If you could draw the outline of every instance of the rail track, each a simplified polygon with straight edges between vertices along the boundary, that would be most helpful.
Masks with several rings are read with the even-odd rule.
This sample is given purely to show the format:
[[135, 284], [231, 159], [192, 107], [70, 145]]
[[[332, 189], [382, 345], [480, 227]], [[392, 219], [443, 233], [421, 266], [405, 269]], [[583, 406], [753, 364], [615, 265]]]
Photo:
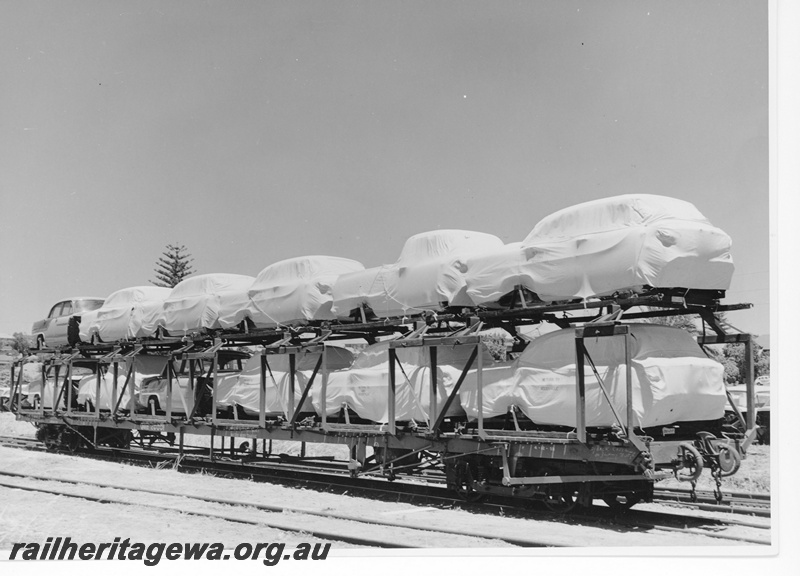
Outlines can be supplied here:
[[696, 491], [693, 499], [691, 489], [671, 488], [655, 489], [654, 500], [680, 506], [715, 512], [725, 512], [763, 517], [771, 517], [771, 500], [769, 494], [738, 492], [732, 491], [722, 492], [722, 502], [718, 503], [713, 491], [703, 490]]
[[[472, 540], [505, 542], [516, 547], [552, 547], [561, 545], [545, 540], [528, 539], [512, 536], [490, 536], [468, 531], [415, 525], [407, 522], [398, 522], [284, 506], [274, 506], [223, 498], [189, 495], [182, 493], [56, 477], [16, 473], [0, 469], [0, 485], [9, 488], [82, 499], [104, 504], [118, 504], [144, 506], [161, 510], [169, 510], [196, 516], [203, 516], [233, 522], [268, 527], [289, 532], [306, 534], [321, 539], [379, 548], [417, 548], [421, 546], [405, 544], [395, 536], [391, 538], [369, 537], [357, 534], [365, 529], [359, 526], [354, 530], [352, 524], [367, 525], [371, 532], [376, 527], [398, 528], [418, 534], [415, 540], [440, 541], [431, 539], [432, 535], [450, 535], [459, 537], [461, 544], [468, 547]], [[98, 496], [96, 489], [92, 495], [72, 489], [68, 492], [64, 490], [64, 486], [121, 491], [137, 495], [145, 494], [180, 499], [180, 503], [176, 505], [142, 502], [140, 497], [134, 501], [108, 496]], [[221, 505], [232, 508], [232, 513], [193, 510], [186, 505], [186, 500]], [[329, 520], [327, 528], [313, 528], [305, 519], [308, 515]], [[256, 510], [267, 514], [258, 518], [241, 516], [242, 509]], [[38, 484], [47, 483], [47, 487]], [[31, 480], [37, 481], [32, 486]]]
[[[284, 454], [276, 455], [271, 462], [253, 463], [244, 458], [233, 458], [218, 456], [212, 461], [207, 457], [189, 456], [179, 460], [176, 450], [160, 448], [150, 450], [100, 448], [83, 452], [88, 455], [98, 457], [111, 455], [118, 459], [137, 461], [160, 460], [188, 470], [208, 469], [209, 464], [226, 473], [243, 473], [253, 476], [261, 472], [270, 471], [270, 477], [276, 480], [282, 479], [301, 480], [311, 484], [319, 482], [327, 483], [331, 481], [330, 475], [350, 477], [346, 464], [322, 459], [292, 457]], [[766, 494], [730, 491], [722, 492], [722, 503], [718, 504], [714, 492], [698, 490], [692, 500], [691, 490], [679, 488], [656, 488], [653, 502], [666, 503], [715, 512], [726, 512], [770, 518], [770, 496]], [[429, 496], [433, 489], [445, 487], [445, 477], [436, 473], [413, 479], [403, 478], [392, 484], [394, 492], [401, 492], [410, 495], [416, 494]], [[45, 447], [37, 441], [29, 438], [11, 437], [0, 437], [0, 445], [45, 451]], [[346, 483], [358, 488], [368, 490], [374, 485], [381, 492], [385, 491], [385, 478], [375, 481], [367, 475], [352, 481], [338, 478], [336, 484]], [[461, 501], [443, 491], [435, 496], [451, 505]], [[492, 500], [501, 501], [506, 505], [520, 505], [520, 500], [496, 498]], [[310, 476], [301, 479], [298, 474]], [[321, 478], [311, 477], [321, 473]], [[314, 469], [310, 469], [309, 463], [314, 464]]]
[[[670, 512], [636, 509], [621, 513], [603, 506], [597, 506], [566, 515], [551, 512], [529, 501], [496, 498], [480, 503], [465, 503], [446, 489], [442, 478], [388, 481], [384, 479], [351, 478], [344, 467], [338, 467], [329, 462], [326, 471], [312, 470], [297, 458], [290, 458], [291, 464], [277, 457], [275, 463], [251, 463], [240, 459], [220, 458], [212, 460], [194, 455], [181, 458], [168, 449], [158, 452], [101, 448], [96, 450], [80, 451], [79, 456], [156, 467], [169, 467], [188, 472], [204, 472], [218, 475], [284, 484], [295, 487], [301, 485], [318, 490], [361, 495], [373, 498], [418, 504], [442, 509], [467, 508], [473, 512], [510, 517], [545, 519], [557, 518], [594, 525], [621, 525], [644, 529], [654, 529], [702, 535], [750, 544], [769, 544], [769, 523], [743, 517], [745, 513], [755, 515], [743, 506], [732, 507], [693, 503], [700, 511], [717, 512], [739, 512], [721, 517], [689, 515]], [[258, 506], [261, 511], [271, 513], [288, 512], [351, 522], [374, 522], [360, 518], [285, 507]], [[173, 497], [184, 496], [176, 493], [107, 485], [80, 480], [28, 476], [31, 480], [64, 482], [106, 488], [116, 488]], [[512, 534], [495, 538], [512, 546], [536, 547], [564, 545], [544, 538], [526, 539]], [[29, 438], [0, 437], [0, 445], [20, 449], [45, 451], [43, 444]], [[673, 489], [658, 492], [658, 501], [685, 504], [681, 499], [688, 500], [688, 492]], [[725, 494], [738, 502], [749, 500], [760, 503], [769, 502], [768, 495]], [[724, 528], [738, 526], [756, 530], [757, 536], [722, 533]], [[420, 526], [408, 523], [378, 521], [374, 524], [419, 531]], [[251, 504], [216, 498], [197, 498], [205, 501], [237, 507]], [[487, 539], [485, 534], [466, 534], [462, 531], [434, 529], [438, 533]], [[380, 538], [371, 543], [340, 539], [361, 545], [386, 547]], [[0, 471], [0, 476], [13, 477], [13, 473]], [[320, 533], [317, 537], [338, 540]]]

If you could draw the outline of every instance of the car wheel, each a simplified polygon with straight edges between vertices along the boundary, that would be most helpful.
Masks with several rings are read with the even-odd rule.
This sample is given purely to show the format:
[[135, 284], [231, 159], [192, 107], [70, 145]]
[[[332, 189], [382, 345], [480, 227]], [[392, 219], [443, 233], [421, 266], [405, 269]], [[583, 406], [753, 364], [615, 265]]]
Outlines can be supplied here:
[[38, 335], [37, 340], [37, 345], [35, 349], [40, 350], [44, 349], [45, 343], [43, 335]]

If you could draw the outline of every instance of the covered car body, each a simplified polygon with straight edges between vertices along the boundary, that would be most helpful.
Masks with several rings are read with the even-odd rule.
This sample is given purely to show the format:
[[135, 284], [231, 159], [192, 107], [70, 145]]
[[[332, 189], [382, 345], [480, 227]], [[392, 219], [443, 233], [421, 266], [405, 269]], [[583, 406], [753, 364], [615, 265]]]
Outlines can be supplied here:
[[[217, 406], [221, 408], [240, 407], [249, 415], [259, 415], [261, 376], [261, 355], [255, 355], [250, 358], [237, 378], [218, 383]], [[265, 412], [269, 417], [282, 416], [288, 419], [293, 415], [289, 413], [289, 388], [291, 380], [290, 365], [290, 358], [288, 354], [267, 354], [267, 364], [265, 394]], [[303, 351], [295, 357], [295, 384], [294, 388], [295, 408], [299, 402], [302, 392], [310, 379], [322, 352]], [[326, 352], [327, 367], [330, 375], [351, 366], [354, 356], [352, 352], [344, 347], [328, 346]], [[310, 394], [303, 405], [301, 412], [314, 412]], [[319, 389], [323, 371], [320, 368], [312, 390]]]
[[[52, 410], [59, 395], [61, 396], [58, 402], [58, 410], [66, 410], [68, 391], [65, 387], [62, 395], [61, 390], [67, 377], [67, 368], [62, 366], [59, 371], [57, 381], [55, 368], [49, 366], [43, 382], [41, 375], [29, 384], [27, 403], [31, 406], [40, 406], [48, 410]], [[77, 396], [80, 383], [86, 377], [93, 377], [97, 365], [92, 362], [85, 363], [75, 359], [72, 364], [70, 379], [72, 390], [72, 407], [77, 408]]]
[[[345, 406], [362, 418], [377, 423], [387, 423], [389, 419], [388, 385], [390, 376], [389, 359], [389, 341], [368, 346], [356, 358], [351, 368], [330, 374], [328, 379], [325, 412], [329, 415], [335, 415]], [[426, 347], [396, 348], [397, 360], [395, 371], [395, 421], [428, 421], [430, 408], [431, 372]], [[436, 376], [438, 404], [440, 410], [453, 388], [472, 349], [466, 346], [440, 347], [437, 356], [437, 372]], [[316, 413], [322, 414], [321, 388], [313, 388], [312, 400]], [[458, 403], [452, 403], [446, 416], [457, 416], [465, 414]], [[493, 362], [491, 356], [484, 350], [484, 362], [489, 365]]]
[[136, 286], [116, 291], [108, 297], [100, 308], [83, 314], [80, 326], [80, 339], [85, 342], [90, 342], [94, 338], [106, 342], [152, 336], [157, 328], [164, 301], [171, 293], [171, 288], [152, 286]]
[[289, 259], [270, 265], [260, 272], [247, 293], [248, 299], [247, 314], [257, 327], [271, 327], [281, 324], [300, 324], [315, 320], [329, 320], [335, 318], [331, 311], [333, 302], [332, 287], [340, 275], [364, 271], [364, 266], [356, 261], [343, 258], [316, 255]]
[[[138, 354], [131, 359], [119, 363], [117, 383], [117, 396], [118, 406], [122, 409], [129, 409], [131, 397], [136, 398], [139, 392], [141, 385], [146, 379], [162, 375], [166, 368], [168, 361], [166, 356]], [[78, 393], [77, 400], [79, 405], [93, 408], [98, 406], [102, 410], [112, 410], [116, 407], [113, 402], [114, 396], [114, 382], [113, 369], [109, 369], [100, 375], [100, 387], [99, 402], [97, 398], [97, 386], [98, 378], [97, 374], [88, 375], [81, 379], [78, 385]], [[130, 367], [130, 362], [133, 362], [133, 370], [127, 386], [125, 384]]]
[[[37, 403], [41, 395], [42, 371], [42, 363], [38, 361], [29, 361], [21, 365], [22, 375], [21, 381], [18, 381], [19, 376], [19, 372], [15, 372], [15, 378], [0, 384], [0, 405], [6, 406], [10, 405], [11, 395], [14, 394], [18, 395], [20, 403], [27, 401], [29, 406], [34, 404], [34, 395]], [[15, 388], [19, 382], [19, 389]], [[21, 369], [17, 366], [17, 371]]]
[[541, 220], [520, 244], [506, 246], [493, 253], [481, 254], [465, 259], [466, 293], [476, 305], [488, 305], [496, 302], [514, 286], [519, 285], [535, 293], [542, 301], [558, 301], [604, 296], [623, 290], [640, 290], [644, 287], [725, 290], [729, 288], [734, 268], [730, 252], [731, 240], [727, 234], [715, 227], [689, 202], [658, 195], [632, 194], [591, 201], [561, 210]]
[[175, 336], [236, 325], [243, 320], [248, 301], [247, 292], [255, 278], [244, 275], [221, 273], [213, 273], [191, 277], [183, 280], [174, 287], [168, 297], [164, 300], [162, 313], [158, 323], [171, 335]]
[[[727, 399], [724, 386], [722, 365], [708, 358], [690, 334], [682, 329], [652, 324], [628, 324], [631, 335], [631, 349], [634, 426], [646, 427], [683, 422], [713, 420], [723, 416]], [[483, 413], [485, 418], [505, 415], [513, 404], [536, 424], [574, 427], [576, 423], [576, 373], [575, 330], [563, 329], [540, 337], [532, 341], [517, 360], [483, 371]], [[626, 413], [626, 377], [624, 336], [586, 338], [584, 342], [618, 414], [624, 420]], [[586, 404], [586, 426], [611, 427], [616, 422], [589, 363], [585, 366]], [[459, 391], [462, 406], [472, 420], [478, 417], [477, 391], [477, 376], [472, 370]]]
[[[212, 387], [214, 380], [214, 362], [217, 368], [216, 375], [217, 385], [236, 377], [244, 368], [243, 363], [250, 359], [250, 353], [243, 350], [225, 350], [218, 351], [213, 360], [209, 359], [204, 360], [201, 365], [195, 367], [194, 387], [187, 370], [178, 375], [173, 372], [171, 379], [166, 372], [142, 379], [137, 396], [137, 408], [167, 412], [168, 406], [173, 414], [187, 414], [204, 415], [211, 411]], [[172, 384], [171, 396], [169, 390], [170, 380]]]
[[369, 308], [377, 317], [393, 317], [419, 313], [428, 310], [436, 311], [448, 306], [455, 300], [464, 300], [465, 283], [460, 259], [472, 254], [500, 248], [504, 245], [498, 237], [485, 233], [460, 230], [439, 230], [415, 235], [407, 240], [396, 263], [340, 276], [333, 288], [333, 313], [339, 318], [350, 318], [356, 310]]

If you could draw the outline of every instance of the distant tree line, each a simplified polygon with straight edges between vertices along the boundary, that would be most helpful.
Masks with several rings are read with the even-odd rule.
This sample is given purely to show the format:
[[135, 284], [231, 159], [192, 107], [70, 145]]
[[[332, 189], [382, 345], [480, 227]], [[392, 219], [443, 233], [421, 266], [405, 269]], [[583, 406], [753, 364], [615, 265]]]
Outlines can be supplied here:
[[[721, 346], [710, 346], [705, 349], [709, 357], [724, 365], [724, 379], [726, 384], [743, 384], [746, 380], [745, 345], [732, 343]], [[686, 330], [696, 336], [700, 335], [700, 331], [694, 318], [688, 315], [677, 315], [665, 317], [649, 319], [649, 322], [676, 327]], [[770, 376], [770, 353], [755, 341], [753, 341], [753, 348], [754, 378], [761, 376]], [[725, 320], [723, 315], [720, 320]]]

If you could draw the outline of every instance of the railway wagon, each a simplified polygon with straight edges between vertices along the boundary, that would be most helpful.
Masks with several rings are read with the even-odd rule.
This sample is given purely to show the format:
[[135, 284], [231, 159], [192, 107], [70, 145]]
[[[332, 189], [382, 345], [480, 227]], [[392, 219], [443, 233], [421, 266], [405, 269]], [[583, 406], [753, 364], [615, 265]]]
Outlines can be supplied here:
[[[9, 405], [19, 418], [34, 423], [50, 449], [68, 449], [161, 445], [186, 457], [188, 437], [208, 437], [207, 459], [233, 458], [257, 464], [272, 457], [265, 444], [278, 440], [340, 447], [342, 468], [354, 476], [413, 476], [440, 480], [468, 501], [494, 495], [535, 499], [562, 510], [599, 499], [616, 508], [651, 499], [654, 482], [672, 475], [693, 485], [705, 469], [717, 480], [735, 473], [756, 433], [751, 335], [729, 332], [716, 315], [751, 306], [721, 303], [733, 272], [729, 238], [687, 202], [654, 195], [625, 195], [573, 206], [543, 219], [523, 242], [505, 245], [495, 236], [451, 229], [411, 237], [396, 264], [366, 270], [357, 262], [329, 257], [305, 257], [270, 265], [256, 278], [234, 275], [202, 275], [181, 281], [164, 301], [165, 324], [153, 334], [126, 333], [127, 339], [38, 351], [46, 397], [32, 408], [22, 398], [22, 368], [15, 372]], [[718, 367], [698, 347], [735, 342], [744, 344], [748, 363], [744, 415], [725, 393]], [[676, 314], [700, 318], [701, 336], [675, 336], [676, 350], [654, 336], [659, 330], [641, 324]], [[136, 367], [143, 357], [162, 359], [163, 371], [146, 376]], [[533, 327], [561, 330], [559, 335], [530, 340], [525, 331]], [[739, 423], [735, 428], [724, 418], [726, 400]], [[76, 388], [74, 370], [91, 366]], [[500, 346], [486, 335], [498, 330], [505, 334]], [[354, 341], [370, 347], [356, 356]], [[228, 363], [238, 357], [236, 371]]]
[[[265, 443], [279, 440], [347, 447], [342, 463], [352, 476], [440, 478], [467, 501], [497, 495], [540, 500], [553, 509], [564, 510], [599, 499], [616, 508], [651, 499], [655, 481], [674, 476], [693, 485], [704, 469], [718, 480], [735, 473], [758, 429], [747, 410], [742, 434], [726, 424], [724, 418], [646, 422], [637, 415], [638, 384], [634, 341], [642, 319], [678, 314], [697, 314], [712, 333], [696, 338], [700, 345], [742, 342], [751, 356], [750, 335], [725, 333], [713, 314], [749, 306], [709, 303], [706, 296], [661, 294], [617, 295], [589, 302], [547, 303], [510, 310], [467, 310], [464, 314], [430, 315], [362, 323], [332, 321], [292, 329], [282, 328], [242, 331], [212, 330], [180, 338], [159, 337], [38, 352], [45, 376], [56, 384], [45, 388], [54, 398], [31, 409], [21, 401], [21, 368], [15, 370], [10, 407], [20, 419], [36, 424], [47, 447], [56, 450], [145, 447], [162, 441], [183, 458], [189, 451], [186, 440], [195, 436], [209, 437], [206, 459], [233, 458], [255, 464], [271, 459]], [[531, 343], [520, 334], [526, 327], [550, 324], [566, 329], [575, 359], [570, 386], [572, 416], [566, 423], [538, 421], [512, 402], [503, 413], [486, 411], [485, 396], [494, 384], [487, 361], [489, 344], [481, 335], [489, 327], [505, 329], [513, 344], [507, 351], [509, 357], [520, 357]], [[348, 369], [342, 350], [355, 340], [382, 343], [389, 367], [373, 386], [384, 399], [385, 416], [364, 419], [352, 405], [327, 406], [336, 373]], [[162, 409], [137, 401], [136, 357], [163, 357]], [[409, 378], [402, 358], [411, 350], [426, 361], [424, 376], [424, 411], [414, 418], [404, 413], [401, 387]], [[249, 411], [237, 411], [230, 401], [231, 374], [220, 370], [233, 353], [246, 360], [250, 397]], [[612, 378], [591, 356], [598, 341], [614, 341], [623, 354]], [[96, 402], [79, 403], [72, 376], [73, 367], [95, 363], [94, 375], [83, 378], [80, 394], [90, 396], [94, 380]], [[600, 404], [606, 419], [597, 422], [591, 415]], [[173, 396], [181, 395], [182, 410], [175, 410]], [[443, 365], [448, 367], [447, 385], [443, 385]], [[754, 402], [750, 377], [747, 398]]]

